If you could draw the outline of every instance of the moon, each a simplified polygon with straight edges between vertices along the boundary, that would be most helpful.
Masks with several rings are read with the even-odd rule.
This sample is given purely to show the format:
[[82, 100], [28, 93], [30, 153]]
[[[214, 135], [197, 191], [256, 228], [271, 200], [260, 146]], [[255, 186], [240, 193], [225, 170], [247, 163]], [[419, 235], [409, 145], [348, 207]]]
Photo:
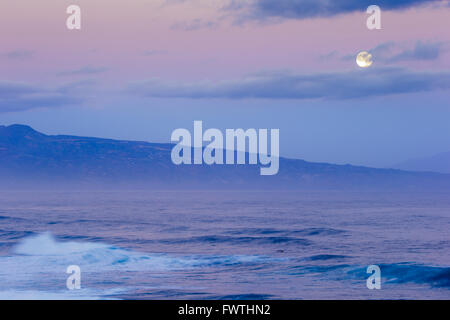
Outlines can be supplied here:
[[357, 63], [359, 67], [364, 68], [370, 67], [372, 64], [373, 63], [371, 54], [365, 51], [363, 51], [359, 53], [356, 58], [356, 63]]

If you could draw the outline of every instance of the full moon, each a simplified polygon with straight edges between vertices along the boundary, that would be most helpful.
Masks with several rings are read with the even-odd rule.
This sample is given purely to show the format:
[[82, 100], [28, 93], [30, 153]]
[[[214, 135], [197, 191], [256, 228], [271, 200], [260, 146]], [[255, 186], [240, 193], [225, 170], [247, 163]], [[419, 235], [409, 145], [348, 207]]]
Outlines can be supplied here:
[[364, 68], [370, 67], [372, 64], [373, 63], [371, 54], [365, 51], [363, 51], [359, 53], [356, 58], [356, 63], [357, 63], [359, 67]]

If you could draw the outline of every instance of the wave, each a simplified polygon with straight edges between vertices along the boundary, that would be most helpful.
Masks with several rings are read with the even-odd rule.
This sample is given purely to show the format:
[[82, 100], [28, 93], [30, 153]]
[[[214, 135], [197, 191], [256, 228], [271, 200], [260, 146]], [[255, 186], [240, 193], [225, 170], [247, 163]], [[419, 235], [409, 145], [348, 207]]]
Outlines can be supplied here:
[[213, 255], [196, 255], [172, 256], [165, 254], [147, 254], [121, 248], [103, 243], [89, 242], [65, 241], [58, 241], [50, 232], [24, 238], [13, 250], [17, 258], [23, 258], [27, 256], [33, 259], [39, 259], [45, 261], [51, 261], [63, 265], [67, 265], [67, 263], [83, 265], [87, 267], [93, 266], [114, 267], [122, 266], [128, 270], [170, 270], [182, 268], [211, 266], [219, 264], [224, 265], [229, 265], [245, 263], [257, 263], [262, 262], [268, 259], [267, 257], [252, 255], [233, 255], [229, 256]]
[[[406, 262], [407, 263], [384, 264], [379, 265], [383, 282], [389, 284], [405, 284], [410, 283], [427, 284], [433, 287], [446, 288], [450, 288], [450, 267], [434, 266], [430, 266]], [[350, 274], [359, 276], [363, 275], [367, 275], [365, 269], [358, 268], [349, 272]]]
[[[72, 298], [89, 299], [99, 297], [96, 295], [112, 294], [104, 290], [98, 291], [77, 291], [76, 296], [65, 289], [66, 270], [69, 265], [78, 265], [81, 269], [82, 274], [91, 273], [90, 279], [97, 279], [101, 285], [112, 283], [117, 280], [116, 274], [123, 272], [146, 272], [157, 274], [163, 272], [173, 272], [198, 268], [212, 268], [234, 266], [248, 266], [269, 264], [271, 258], [262, 256], [252, 255], [192, 255], [174, 256], [166, 254], [148, 254], [120, 248], [103, 243], [70, 241], [60, 241], [49, 232], [25, 237], [12, 249], [12, 254], [5, 256], [0, 256], [0, 282], [3, 286], [0, 290], [0, 299], [6, 297], [31, 299], [37, 296], [41, 299], [58, 297], [58, 299], [64, 299], [68, 296]], [[116, 290], [124, 289], [126, 285], [119, 279]], [[49, 288], [54, 288], [54, 290], [45, 291]]]
[[168, 244], [198, 243], [219, 243], [242, 244], [257, 244], [261, 245], [280, 244], [290, 244], [302, 246], [308, 246], [312, 244], [311, 240], [306, 239], [293, 237], [283, 236], [264, 236], [260, 237], [256, 236], [231, 236], [209, 235], [204, 235], [206, 236], [201, 236], [185, 238], [166, 239], [160, 240], [161, 243]]
[[343, 233], [347, 233], [347, 231], [339, 229], [327, 228], [315, 227], [306, 228], [295, 230], [284, 230], [272, 228], [244, 228], [230, 231], [227, 233], [240, 235], [245, 234], [267, 235], [270, 234], [284, 234], [290, 236], [299, 236], [297, 235], [306, 236], [328, 236], [339, 235]]
[[343, 255], [325, 254], [320, 254], [318, 255], [314, 255], [307, 258], [306, 259], [306, 260], [317, 261], [338, 260], [341, 260], [346, 259], [351, 257]]

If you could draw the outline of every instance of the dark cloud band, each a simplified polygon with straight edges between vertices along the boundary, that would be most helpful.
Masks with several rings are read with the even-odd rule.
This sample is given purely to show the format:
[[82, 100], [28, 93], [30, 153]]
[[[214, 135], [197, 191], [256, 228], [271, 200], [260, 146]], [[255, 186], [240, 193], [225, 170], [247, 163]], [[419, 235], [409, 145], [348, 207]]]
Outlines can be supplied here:
[[275, 0], [257, 0], [249, 1], [233, 0], [231, 4], [228, 8], [234, 10], [242, 10], [246, 11], [246, 17], [250, 19], [285, 18], [303, 19], [321, 17], [329, 17], [341, 14], [359, 11], [364, 12], [368, 6], [375, 4], [386, 10], [397, 10], [435, 3], [442, 3], [442, 0], [380, 0], [376, 1], [370, 0]]
[[216, 98], [237, 99], [349, 99], [429, 91], [450, 88], [450, 73], [424, 72], [415, 72], [397, 68], [359, 70], [351, 72], [308, 74], [296, 74], [288, 72], [267, 72], [256, 74], [232, 81], [185, 83], [172, 83], [155, 79], [131, 85], [129, 89], [133, 94], [149, 97], [205, 99]]
[[58, 89], [50, 89], [23, 83], [19, 83], [3, 81], [0, 81], [0, 113], [5, 112], [13, 112], [45, 107], [59, 107], [67, 105], [72, 105], [81, 102], [81, 99], [69, 94], [66, 89], [62, 88]]

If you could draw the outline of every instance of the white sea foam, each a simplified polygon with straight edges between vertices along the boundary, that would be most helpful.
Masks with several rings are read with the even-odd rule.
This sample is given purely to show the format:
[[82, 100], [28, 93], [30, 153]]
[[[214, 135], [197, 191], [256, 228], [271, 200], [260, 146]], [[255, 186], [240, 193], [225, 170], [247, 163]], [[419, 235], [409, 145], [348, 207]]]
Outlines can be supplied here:
[[103, 244], [92, 243], [88, 242], [58, 242], [51, 233], [46, 232], [38, 235], [25, 238], [14, 248], [14, 252], [18, 254], [35, 256], [54, 255], [68, 255], [80, 253], [96, 249], [104, 249], [108, 247]]
[[268, 259], [260, 256], [172, 256], [164, 254], [147, 254], [100, 243], [87, 242], [59, 241], [49, 233], [44, 233], [38, 235], [25, 238], [13, 249], [13, 255], [0, 256], [0, 299], [93, 299], [117, 294], [125, 288], [104, 289], [98, 291], [92, 290], [70, 291], [65, 288], [65, 281], [68, 276], [65, 272], [68, 265], [77, 265], [81, 268], [82, 278], [96, 279], [100, 282], [115, 281], [115, 274], [122, 271], [127, 272], [153, 272], [158, 273], [202, 267], [208, 267], [255, 263]]

